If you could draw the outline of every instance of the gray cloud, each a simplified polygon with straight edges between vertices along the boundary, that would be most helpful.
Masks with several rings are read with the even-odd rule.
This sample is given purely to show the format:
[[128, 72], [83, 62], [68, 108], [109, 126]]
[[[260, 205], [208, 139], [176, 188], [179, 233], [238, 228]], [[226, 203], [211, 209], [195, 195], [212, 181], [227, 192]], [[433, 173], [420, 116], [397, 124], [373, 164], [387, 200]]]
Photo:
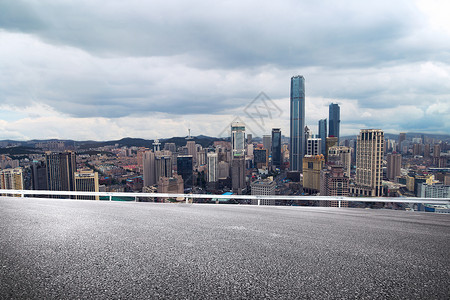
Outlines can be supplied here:
[[[392, 122], [375, 113], [370, 119], [347, 120], [375, 127], [389, 126], [401, 130], [418, 126], [449, 129], [443, 119], [446, 115], [432, 115], [425, 113], [430, 105], [450, 100], [450, 39], [447, 33], [431, 30], [425, 15], [410, 1], [379, 1], [372, 3], [358, 1], [332, 2], [290, 1], [273, 2], [245, 1], [238, 4], [226, 1], [207, 3], [200, 1], [110, 1], [106, 4], [93, 1], [66, 2], [45, 0], [39, 1], [4, 1], [0, 3], [0, 83], [0, 104], [18, 107], [29, 107], [35, 103], [42, 103], [63, 114], [80, 118], [143, 116], [157, 113], [213, 115], [227, 114], [243, 108], [261, 91], [266, 91], [272, 98], [288, 100], [290, 75], [303, 74], [307, 80], [307, 97], [354, 102], [360, 113], [377, 109], [381, 111], [412, 105], [423, 112], [421, 119], [412, 122], [406, 116]], [[322, 116], [316, 115], [312, 119], [327, 117], [325, 108]]]

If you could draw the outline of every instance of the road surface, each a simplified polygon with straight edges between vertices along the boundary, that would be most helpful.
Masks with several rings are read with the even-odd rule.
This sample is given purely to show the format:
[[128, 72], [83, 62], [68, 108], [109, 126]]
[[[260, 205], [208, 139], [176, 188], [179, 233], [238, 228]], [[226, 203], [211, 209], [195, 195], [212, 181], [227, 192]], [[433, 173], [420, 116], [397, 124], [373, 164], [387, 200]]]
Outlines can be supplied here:
[[78, 298], [101, 299], [127, 298], [196, 299], [226, 298], [230, 299], [359, 298], [448, 299], [450, 294], [450, 215], [398, 211], [304, 207], [274, 207], [235, 205], [131, 203], [94, 201], [16, 198], [0, 197], [0, 299], [25, 298], [58, 299]]

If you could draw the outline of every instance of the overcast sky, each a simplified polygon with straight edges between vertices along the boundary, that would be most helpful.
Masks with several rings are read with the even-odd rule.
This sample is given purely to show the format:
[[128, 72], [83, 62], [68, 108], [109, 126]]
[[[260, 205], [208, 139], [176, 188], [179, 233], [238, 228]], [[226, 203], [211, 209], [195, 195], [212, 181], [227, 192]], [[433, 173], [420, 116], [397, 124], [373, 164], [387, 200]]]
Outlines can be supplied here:
[[[341, 105], [341, 135], [357, 134], [361, 128], [379, 128], [392, 134], [404, 131], [450, 133], [450, 1], [383, 1], [207, 1], [77, 0], [0, 0], [0, 139], [42, 139], [46, 138], [107, 140], [125, 137], [156, 138], [186, 135], [189, 127], [194, 135], [221, 136], [235, 118], [243, 120], [254, 135], [269, 134], [272, 127], [280, 127], [284, 135], [289, 135], [289, 94], [290, 76], [303, 75], [306, 80], [306, 124], [317, 134], [317, 120], [328, 117], [328, 105], [333, 102]], [[262, 92], [270, 98], [261, 97], [253, 101]]]

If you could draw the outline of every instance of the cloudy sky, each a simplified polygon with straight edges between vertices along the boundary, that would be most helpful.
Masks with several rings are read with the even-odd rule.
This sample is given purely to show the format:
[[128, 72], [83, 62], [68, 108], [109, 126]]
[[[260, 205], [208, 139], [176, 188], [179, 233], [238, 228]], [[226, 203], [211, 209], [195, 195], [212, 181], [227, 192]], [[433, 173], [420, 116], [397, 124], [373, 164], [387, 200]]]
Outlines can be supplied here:
[[0, 0], [0, 139], [26, 139], [46, 138], [110, 140], [125, 137], [156, 138], [186, 135], [189, 127], [194, 135], [221, 136], [232, 120], [239, 119], [247, 123], [250, 131], [257, 135], [268, 134], [272, 127], [280, 127], [287, 136], [289, 131], [289, 89], [291, 75], [303, 75], [306, 80], [306, 123], [317, 133], [317, 120], [328, 117], [328, 105], [333, 102], [341, 105], [341, 135], [357, 134], [361, 128], [380, 128], [387, 132], [412, 131], [450, 133], [450, 2], [446, 0], [399, 1], [232, 1], [54, 0]]

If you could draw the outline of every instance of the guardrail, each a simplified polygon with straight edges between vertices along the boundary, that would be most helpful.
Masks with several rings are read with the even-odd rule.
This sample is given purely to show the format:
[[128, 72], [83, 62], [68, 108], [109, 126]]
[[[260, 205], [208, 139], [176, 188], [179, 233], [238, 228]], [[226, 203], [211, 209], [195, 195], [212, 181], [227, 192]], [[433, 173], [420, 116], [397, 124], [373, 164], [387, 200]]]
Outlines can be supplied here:
[[19, 195], [24, 198], [27, 195], [62, 196], [89, 196], [108, 197], [109, 201], [114, 197], [132, 197], [136, 202], [138, 198], [183, 198], [186, 203], [189, 203], [190, 199], [231, 199], [256, 200], [259, 206], [262, 200], [293, 201], [291, 200], [302, 201], [308, 200], [313, 201], [338, 201], [338, 207], [341, 207], [341, 201], [356, 202], [372, 202], [395, 203], [416, 203], [442, 205], [450, 205], [450, 198], [426, 198], [398, 197], [352, 197], [330, 196], [309, 196], [257, 195], [225, 195], [203, 194], [183, 194], [161, 193], [143, 193], [111, 192], [92, 192], [70, 191], [58, 191], [36, 190], [18, 190], [0, 189], [0, 195], [6, 194], [9, 195]]

